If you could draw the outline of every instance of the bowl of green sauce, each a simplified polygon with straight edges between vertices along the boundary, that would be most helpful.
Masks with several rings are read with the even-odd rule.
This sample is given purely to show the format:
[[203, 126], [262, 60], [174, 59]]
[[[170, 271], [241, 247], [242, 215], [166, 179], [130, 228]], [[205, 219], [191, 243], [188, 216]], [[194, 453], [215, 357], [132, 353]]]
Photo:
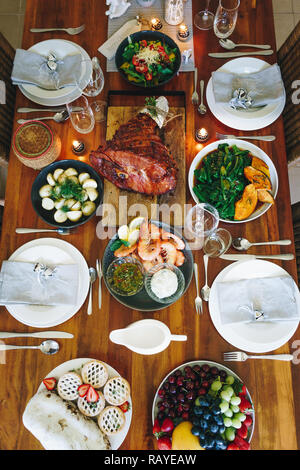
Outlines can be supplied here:
[[137, 259], [128, 256], [128, 257], [114, 259], [107, 269], [106, 279], [112, 291], [116, 294], [123, 296], [130, 296], [134, 295], [140, 291], [144, 286], [144, 269], [141, 263]]

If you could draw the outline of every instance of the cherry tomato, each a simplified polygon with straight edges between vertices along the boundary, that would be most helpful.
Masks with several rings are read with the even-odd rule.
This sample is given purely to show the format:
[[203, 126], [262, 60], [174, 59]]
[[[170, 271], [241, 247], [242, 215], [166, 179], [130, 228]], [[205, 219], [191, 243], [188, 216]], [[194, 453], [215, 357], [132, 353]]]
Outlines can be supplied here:
[[145, 40], [141, 40], [140, 43], [141, 46], [143, 47], [147, 47], [147, 41]]
[[145, 75], [145, 77], [147, 81], [151, 81], [152, 79], [152, 74], [149, 72], [148, 71]]
[[140, 73], [145, 73], [143, 74], [147, 73], [148, 69], [149, 68], [145, 65], [139, 64], [140, 65], [136, 66], [136, 71]]
[[139, 62], [136, 56], [134, 55], [132, 59], [132, 63], [135, 67], [136, 66], [140, 63]]

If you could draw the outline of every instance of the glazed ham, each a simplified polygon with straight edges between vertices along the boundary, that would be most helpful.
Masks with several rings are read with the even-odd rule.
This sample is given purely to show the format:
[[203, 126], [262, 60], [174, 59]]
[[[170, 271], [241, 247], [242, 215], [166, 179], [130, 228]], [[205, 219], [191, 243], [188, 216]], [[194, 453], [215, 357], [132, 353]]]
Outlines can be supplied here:
[[174, 190], [177, 182], [177, 172], [176, 165], [168, 149], [163, 143], [158, 133], [158, 128], [154, 120], [149, 116], [145, 114], [139, 114], [125, 124], [121, 125], [111, 140], [90, 154], [90, 162], [97, 172], [121, 189], [128, 190], [149, 195], [160, 195]]

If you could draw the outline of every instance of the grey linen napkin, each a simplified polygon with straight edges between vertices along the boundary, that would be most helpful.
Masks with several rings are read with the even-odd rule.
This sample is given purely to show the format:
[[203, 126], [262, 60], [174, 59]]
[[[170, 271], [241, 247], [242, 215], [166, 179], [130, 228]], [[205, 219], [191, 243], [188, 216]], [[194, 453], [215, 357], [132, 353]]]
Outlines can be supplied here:
[[81, 67], [82, 57], [80, 53], [67, 56], [61, 59], [55, 61], [57, 67], [56, 70], [52, 70], [47, 66], [48, 60], [46, 57], [34, 52], [21, 49], [16, 50], [11, 78], [14, 85], [25, 84], [30, 84], [38, 86], [41, 88], [51, 90], [59, 89], [68, 86], [75, 86], [79, 83], [81, 74]]
[[252, 100], [251, 107], [259, 107], [276, 102], [284, 95], [284, 87], [279, 66], [275, 64], [259, 72], [246, 74], [235, 74], [218, 71], [212, 72], [212, 82], [214, 95], [216, 103], [230, 103], [236, 90], [243, 89], [251, 100]]
[[288, 276], [272, 277], [250, 279], [228, 282], [217, 282], [217, 291], [221, 324], [228, 324], [262, 322], [295, 321], [300, 320], [300, 316], [297, 306], [295, 295], [295, 285], [293, 279]]
[[49, 306], [53, 305], [72, 305], [76, 304], [78, 287], [78, 267], [76, 264], [70, 265], [59, 265], [52, 268], [38, 264], [26, 262], [8, 261], [3, 261], [0, 274], [0, 305], [20, 304], [43, 305]]

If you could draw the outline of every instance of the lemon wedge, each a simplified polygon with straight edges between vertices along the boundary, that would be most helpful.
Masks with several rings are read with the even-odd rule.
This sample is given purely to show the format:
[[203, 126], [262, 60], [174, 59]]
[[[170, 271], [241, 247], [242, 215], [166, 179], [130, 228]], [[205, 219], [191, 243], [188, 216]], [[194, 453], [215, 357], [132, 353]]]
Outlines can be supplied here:
[[120, 240], [128, 241], [129, 231], [129, 229], [127, 225], [123, 225], [119, 227], [118, 232], [118, 236]]
[[129, 230], [130, 232], [134, 232], [135, 229], [139, 229], [141, 225], [144, 220], [144, 217], [136, 217], [130, 222], [129, 226]]
[[129, 230], [128, 241], [130, 244], [131, 247], [133, 245], [138, 241], [139, 237], [139, 229], [134, 229], [136, 230], [130, 231]]

